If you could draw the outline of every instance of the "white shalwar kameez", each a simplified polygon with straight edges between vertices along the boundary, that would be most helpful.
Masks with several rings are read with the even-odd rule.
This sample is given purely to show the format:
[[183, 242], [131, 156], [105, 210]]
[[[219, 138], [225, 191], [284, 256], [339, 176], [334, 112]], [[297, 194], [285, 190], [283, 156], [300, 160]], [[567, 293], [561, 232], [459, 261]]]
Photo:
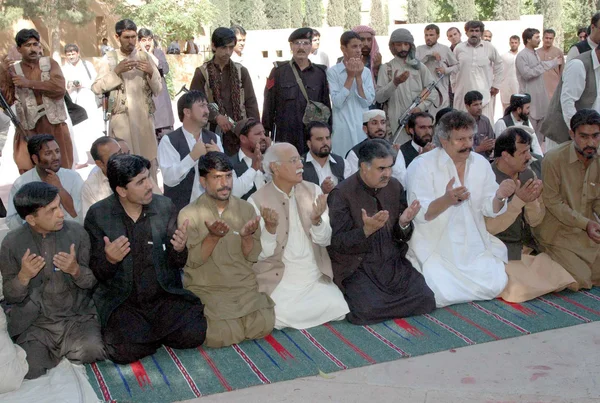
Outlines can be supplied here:
[[[275, 303], [275, 329], [281, 329], [287, 327], [299, 329], [304, 329], [314, 327], [330, 321], [342, 320], [349, 311], [348, 306], [340, 289], [319, 270], [310, 240], [304, 231], [297, 208], [296, 199], [292, 190], [289, 205], [289, 232], [287, 245], [282, 260], [285, 266], [284, 274], [282, 279], [270, 296]], [[318, 226], [312, 225], [310, 231], [312, 239], [316, 244], [326, 247], [330, 244], [332, 232], [327, 211], [322, 216], [322, 223]], [[276, 245], [276, 235], [269, 233], [264, 227], [264, 221], [261, 220], [261, 235], [262, 251], [258, 260], [263, 260], [273, 255]], [[260, 214], [251, 197], [249, 200]]]
[[488, 161], [481, 155], [471, 152], [466, 165], [464, 186], [470, 191], [470, 199], [448, 209], [431, 221], [425, 221], [425, 214], [433, 201], [445, 194], [447, 185], [451, 178], [455, 178], [454, 188], [462, 186], [454, 162], [442, 148], [437, 148], [414, 160], [408, 168], [407, 179], [407, 196], [409, 204], [416, 200], [420, 201], [421, 209], [414, 220], [415, 229], [409, 244], [410, 248], [409, 255], [415, 267], [422, 272], [428, 285], [435, 294], [437, 308], [476, 300], [489, 300], [498, 296], [505, 288], [507, 281], [505, 266], [508, 257], [506, 246], [499, 240], [487, 232], [483, 216], [494, 217], [506, 211], [506, 205], [496, 214], [493, 210], [493, 202], [499, 185], [495, 182], [495, 176]]

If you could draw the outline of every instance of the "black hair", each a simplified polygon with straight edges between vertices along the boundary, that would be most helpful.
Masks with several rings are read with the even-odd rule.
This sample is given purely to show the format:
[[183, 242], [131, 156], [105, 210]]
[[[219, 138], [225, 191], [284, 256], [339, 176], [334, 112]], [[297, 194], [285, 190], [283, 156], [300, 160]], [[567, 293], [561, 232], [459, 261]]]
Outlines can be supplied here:
[[237, 42], [237, 38], [233, 30], [228, 28], [222, 27], [217, 27], [213, 32], [211, 37], [211, 41], [214, 47], [217, 48], [221, 47], [226, 46], [233, 42], [235, 46]]
[[56, 141], [55, 136], [48, 134], [42, 134], [38, 135], [31, 136], [27, 144], [27, 149], [33, 164], [33, 155], [37, 155], [39, 159], [39, 153], [43, 146], [47, 143], [52, 141]]
[[520, 43], [521, 39], [518, 35], [513, 35], [508, 39], [515, 39], [519, 41]]
[[185, 93], [178, 99], [177, 104], [178, 115], [181, 122], [183, 122], [184, 116], [184, 109], [191, 109], [194, 103], [201, 101], [207, 101], [206, 95], [201, 91], [196, 90], [192, 90]]
[[138, 175], [145, 170], [143, 169], [150, 170], [151, 166], [150, 161], [143, 157], [138, 155], [133, 155], [115, 154], [109, 158], [107, 165], [107, 177], [112, 191], [116, 194], [116, 188], [119, 187], [126, 188], [129, 183]]
[[145, 37], [151, 37], [153, 38], [154, 36], [151, 30], [146, 28], [140, 28], [138, 32], [138, 40]]
[[577, 111], [575, 115], [571, 118], [570, 125], [570, 129], [575, 133], [578, 128], [583, 125], [596, 125], [600, 126], [600, 113], [593, 109], [582, 109]]
[[124, 31], [132, 31], [137, 32], [137, 27], [136, 25], [132, 20], [128, 19], [124, 19], [119, 21], [115, 24], [115, 29], [117, 36], [121, 36]]
[[435, 24], [430, 24], [426, 26], [425, 25], [424, 31], [431, 30], [435, 30], [436, 34], [439, 35], [440, 33], [440, 27]]
[[451, 31], [455, 30], [458, 31], [459, 35], [460, 34], [462, 33], [460, 31], [459, 28], [455, 27], [450, 27], [446, 32], [447, 36]]
[[467, 92], [464, 96], [464, 101], [465, 105], [470, 106], [473, 102], [478, 101], [482, 101], [483, 99], [483, 95], [478, 91], [474, 90]]
[[535, 34], [539, 34], [540, 32], [538, 29], [534, 28], [528, 28], [523, 31], [522, 36], [523, 41], [524, 45], [527, 45], [528, 41], [532, 39]]
[[313, 38], [316, 37], [320, 37], [321, 35], [319, 31], [318, 30], [313, 28], [312, 31], [313, 29]]
[[[597, 26], [597, 24], [600, 20], [600, 12], [598, 12], [594, 14], [591, 19], [591, 24], [595, 26]], [[591, 31], [591, 27], [588, 27], [588, 29], [587, 34], [589, 35]]]
[[34, 29], [22, 29], [16, 34], [15, 39], [15, 40], [17, 47], [20, 47], [29, 40], [33, 38], [34, 39], [39, 42], [40, 40], [40, 36], [38, 32]]
[[450, 107], [446, 107], [446, 108], [441, 109], [436, 113], [435, 120], [435, 124], [437, 125], [440, 121], [443, 116], [448, 113], [454, 111], [454, 109]]
[[347, 31], [342, 34], [340, 38], [340, 42], [341, 46], [348, 46], [348, 45], [352, 39], [356, 39], [361, 40], [361, 38], [359, 34], [353, 31]]
[[239, 134], [242, 135], [247, 136], [247, 135], [252, 128], [262, 123], [260, 122], [262, 121], [252, 118], [248, 118], [246, 122], [241, 129]]
[[25, 184], [21, 187], [14, 196], [13, 201], [17, 214], [24, 220], [27, 216], [31, 214], [35, 215], [39, 209], [45, 207], [54, 201], [59, 193], [59, 189], [54, 186], [42, 181], [36, 181]]
[[198, 160], [198, 171], [201, 177], [206, 177], [212, 170], [216, 170], [218, 172], [228, 172], [233, 170], [233, 166], [229, 158], [224, 153], [215, 151], [209, 151]]
[[499, 158], [502, 156], [502, 152], [506, 151], [513, 157], [516, 150], [516, 143], [525, 144], [531, 146], [532, 142], [532, 138], [530, 134], [522, 128], [514, 127], [510, 127], [505, 130], [497, 137], [495, 141], [494, 154], [494, 158]]
[[118, 141], [114, 138], [106, 136], [103, 136], [98, 138], [93, 142], [91, 146], [90, 153], [92, 157], [95, 161], [97, 160], [101, 161], [101, 157], [98, 150], [99, 147], [108, 144], [112, 142], [116, 142]]
[[234, 26], [233, 24], [230, 28], [236, 35], [239, 34], [243, 36], [246, 36], [247, 34], [245, 29], [240, 25], [235, 24]]
[[513, 94], [511, 97], [511, 101], [505, 110], [503, 116], [505, 116], [515, 111], [519, 108], [523, 108], [525, 104], [531, 103], [531, 98], [529, 94], [518, 94], [523, 96], [516, 98], [517, 94]]
[[436, 126], [433, 141], [437, 147], [442, 147], [441, 139], [449, 140], [451, 135], [452, 131], [462, 129], [473, 129], [476, 124], [475, 119], [468, 113], [464, 111], [453, 110], [442, 117]]
[[64, 48], [64, 50], [65, 54], [69, 52], [70, 52], [74, 51], [79, 53], [80, 51], [79, 47], [75, 44], [67, 44]]
[[379, 158], [386, 158], [390, 156], [395, 160], [396, 154], [389, 142], [383, 139], [367, 139], [363, 144], [358, 150], [358, 164], [359, 168], [362, 163], [371, 164], [374, 159]]
[[546, 29], [543, 31], [543, 35], [547, 34], [551, 34], [555, 37], [556, 37], [556, 33], [555, 30], [551, 29]]
[[305, 125], [304, 132], [305, 142], [311, 140], [312, 136], [312, 130], [315, 128], [324, 128], [328, 129], [331, 134], [331, 129], [328, 124], [322, 122], [316, 121], [312, 121]]
[[587, 36], [588, 27], [581, 27], [579, 28], [578, 28], [577, 32], [577, 36], [578, 36], [582, 33], [586, 33]]
[[474, 29], [479, 28], [482, 33], [485, 29], [485, 26], [483, 22], [481, 21], [476, 21], [472, 20], [465, 23], [465, 31], [468, 32], [470, 28], [471, 29]]
[[416, 122], [418, 118], [427, 118], [431, 119], [433, 125], [434, 120], [433, 116], [427, 112], [417, 112], [419, 113], [414, 113], [410, 115], [407, 121], [406, 125], [407, 129], [415, 129], [416, 125]]

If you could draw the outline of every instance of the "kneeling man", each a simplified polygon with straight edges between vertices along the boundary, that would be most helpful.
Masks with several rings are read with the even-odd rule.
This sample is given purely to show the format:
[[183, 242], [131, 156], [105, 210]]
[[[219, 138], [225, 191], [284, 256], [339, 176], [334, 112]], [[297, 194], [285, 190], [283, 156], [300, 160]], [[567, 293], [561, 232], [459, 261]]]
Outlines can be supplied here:
[[415, 231], [410, 242], [411, 251], [414, 256], [416, 267], [420, 269], [433, 292], [438, 307], [476, 300], [487, 300], [497, 297], [505, 288], [507, 280], [504, 264], [507, 260], [507, 248], [502, 242], [488, 233], [485, 226], [484, 216], [494, 217], [506, 210], [506, 199], [514, 193], [517, 184], [510, 178], [498, 185], [489, 162], [479, 154], [472, 152], [475, 121], [467, 112], [455, 111], [443, 116], [436, 128], [434, 138], [437, 148], [414, 160], [408, 168], [408, 201], [420, 200], [422, 208], [415, 218]]
[[274, 303], [268, 295], [258, 291], [258, 285], [252, 267], [261, 251], [259, 220], [252, 205], [245, 201], [231, 195], [233, 184], [233, 167], [229, 159], [224, 153], [211, 151], [199, 158], [198, 165], [201, 185], [206, 190], [198, 199], [187, 206], [179, 214], [179, 224], [189, 221], [187, 246], [189, 250], [184, 277], [184, 287], [193, 292], [204, 302], [207, 325], [206, 345], [210, 347], [220, 347], [242, 342], [247, 339], [255, 339], [264, 337], [271, 333], [275, 322]]
[[[257, 262], [254, 266], [259, 286], [259, 291], [268, 293], [275, 302], [276, 328], [291, 327], [301, 329], [313, 327], [334, 320], [342, 320], [349, 311], [348, 306], [341, 292], [332, 281], [333, 276], [330, 259], [326, 249], [330, 243], [332, 234], [327, 207], [326, 197], [319, 186], [302, 180], [303, 169], [302, 160], [296, 148], [288, 143], [278, 143], [271, 146], [264, 156], [263, 165], [264, 171], [274, 179], [247, 199], [255, 207], [256, 213], [261, 215], [261, 237], [262, 251]], [[273, 209], [276, 214], [265, 212], [265, 208]]]
[[152, 194], [153, 185], [150, 176], [151, 162], [138, 155], [114, 155], [108, 160], [107, 175], [113, 194], [91, 206], [85, 220], [85, 227], [90, 236], [91, 246], [90, 266], [99, 282], [94, 297], [102, 327], [102, 334], [108, 356], [114, 362], [120, 364], [130, 363], [152, 354], [162, 345], [180, 349], [197, 347], [205, 341], [206, 323], [201, 302], [193, 293], [183, 289], [180, 272], [188, 257], [186, 222], [177, 229], [177, 209], [168, 197]]
[[408, 250], [407, 242], [412, 234], [413, 228], [412, 220], [421, 207], [417, 199], [407, 208], [403, 186], [391, 175], [395, 153], [390, 144], [382, 139], [366, 140], [358, 152], [360, 170], [333, 189], [328, 198], [332, 231], [332, 241], [328, 249], [331, 257], [335, 282], [343, 292], [350, 309], [347, 319], [353, 324], [366, 325], [386, 320], [431, 312], [435, 307], [435, 297], [422, 276], [405, 257]]
[[55, 367], [63, 357], [78, 363], [91, 363], [105, 358], [99, 324], [91, 292], [97, 280], [88, 266], [90, 250], [90, 243], [88, 235], [80, 224], [66, 220], [60, 205], [59, 189], [44, 182], [31, 182], [21, 187], [14, 197], [14, 205], [18, 214], [26, 223], [17, 229], [10, 232], [2, 242], [0, 256], [4, 295], [11, 308], [8, 312], [8, 328], [10, 336], [26, 351], [29, 368], [26, 378], [33, 379], [45, 374], [46, 370]]

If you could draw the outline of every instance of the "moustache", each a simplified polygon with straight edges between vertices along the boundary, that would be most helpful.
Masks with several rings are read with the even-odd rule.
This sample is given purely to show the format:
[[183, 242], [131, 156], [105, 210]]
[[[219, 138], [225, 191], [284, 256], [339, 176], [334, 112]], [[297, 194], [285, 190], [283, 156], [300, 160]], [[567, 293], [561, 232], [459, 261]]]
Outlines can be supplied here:
[[471, 151], [471, 148], [465, 148], [458, 151], [460, 153], [467, 153]]
[[381, 178], [380, 181], [381, 183], [386, 182], [390, 180], [390, 177], [389, 176], [385, 176]]
[[224, 187], [217, 189], [217, 192], [226, 191], [224, 190], [229, 191], [233, 190], [231, 188], [231, 187], [225, 186], [227, 187]]
[[407, 51], [401, 51], [397, 53], [399, 54], [398, 55], [401, 57], [407, 57], [409, 52]]
[[597, 148], [589, 146], [586, 147], [582, 150], [584, 151], [588, 151], [597, 152]]
[[295, 173], [298, 174], [300, 174], [304, 172], [304, 169], [302, 168], [298, 169], [297, 169]]

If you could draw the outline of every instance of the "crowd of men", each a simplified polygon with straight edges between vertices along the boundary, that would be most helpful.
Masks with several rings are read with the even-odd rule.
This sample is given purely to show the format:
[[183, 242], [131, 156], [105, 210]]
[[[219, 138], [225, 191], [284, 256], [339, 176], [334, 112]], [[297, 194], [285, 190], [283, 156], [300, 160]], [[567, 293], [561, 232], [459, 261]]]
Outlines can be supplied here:
[[[107, 49], [98, 72], [80, 57], [77, 45], [67, 45], [64, 69], [43, 54], [36, 30], [20, 30], [15, 39], [21, 62], [4, 57], [0, 66], [0, 91], [22, 120], [15, 139], [15, 159], [22, 172], [9, 195], [7, 223], [12, 230], [1, 243], [0, 260], [8, 328], [15, 361], [26, 352], [25, 377], [36, 378], [65, 358], [82, 364], [105, 359], [127, 364], [154, 353], [162, 345], [178, 348], [220, 347], [263, 337], [281, 328], [303, 329], [345, 319], [360, 326], [430, 312], [437, 307], [498, 297], [517, 303], [568, 287], [573, 290], [600, 285], [600, 163], [597, 154], [600, 138], [600, 103], [595, 71], [600, 53], [600, 14], [594, 15], [586, 42], [577, 44], [566, 66], [563, 53], [552, 45], [555, 31], [530, 29], [510, 38], [510, 52], [500, 56], [481, 21], [466, 22], [464, 43], [457, 27], [446, 32], [452, 47], [439, 44], [440, 28], [432, 24], [424, 28], [425, 45], [415, 47], [413, 35], [403, 27], [391, 33], [389, 44], [394, 59], [382, 62], [373, 28], [361, 25], [340, 35], [341, 58], [335, 65], [319, 47], [320, 33], [310, 28], [298, 28], [289, 37], [292, 59], [275, 65], [265, 84], [262, 117], [250, 73], [243, 63], [244, 28], [217, 28], [212, 35], [213, 58], [197, 68], [188, 91], [177, 100], [177, 113], [182, 126], [175, 131], [165, 80], [169, 67], [150, 30], [124, 19], [114, 26], [120, 49]], [[75, 144], [89, 152], [96, 166], [85, 182], [73, 168], [79, 163], [69, 132], [71, 123], [64, 99], [66, 93], [95, 120], [101, 98], [108, 113], [107, 135]], [[505, 113], [494, 122], [493, 107], [499, 93]], [[160, 171], [165, 195], [157, 186]]]

